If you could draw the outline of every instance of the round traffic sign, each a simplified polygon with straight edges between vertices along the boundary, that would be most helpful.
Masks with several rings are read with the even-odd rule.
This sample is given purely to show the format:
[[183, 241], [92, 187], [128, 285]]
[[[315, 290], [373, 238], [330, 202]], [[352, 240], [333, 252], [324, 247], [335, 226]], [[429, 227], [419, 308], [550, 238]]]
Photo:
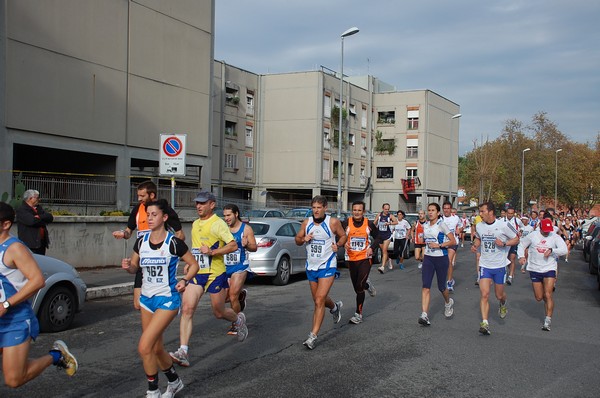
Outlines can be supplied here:
[[183, 145], [181, 141], [176, 137], [169, 137], [164, 141], [163, 146], [163, 150], [164, 154], [170, 157], [175, 157], [180, 155], [183, 149]]

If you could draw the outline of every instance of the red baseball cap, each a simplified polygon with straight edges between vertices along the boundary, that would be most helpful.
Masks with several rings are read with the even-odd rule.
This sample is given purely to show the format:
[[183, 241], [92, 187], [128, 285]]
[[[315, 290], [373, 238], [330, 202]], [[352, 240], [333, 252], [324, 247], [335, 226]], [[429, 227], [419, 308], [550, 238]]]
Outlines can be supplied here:
[[540, 223], [540, 230], [543, 232], [553, 232], [554, 230], [554, 228], [551, 220], [549, 219], [543, 219]]

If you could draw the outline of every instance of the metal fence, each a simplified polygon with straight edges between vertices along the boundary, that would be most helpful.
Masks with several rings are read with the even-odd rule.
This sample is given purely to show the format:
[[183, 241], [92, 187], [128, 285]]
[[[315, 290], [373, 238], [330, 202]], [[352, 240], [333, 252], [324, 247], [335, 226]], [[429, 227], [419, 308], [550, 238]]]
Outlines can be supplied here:
[[92, 179], [80, 178], [72, 178], [56, 176], [24, 175], [20, 175], [15, 174], [13, 178], [13, 193], [17, 183], [21, 182], [25, 185], [26, 189], [34, 189], [40, 192], [43, 199], [44, 203], [60, 205], [116, 205], [116, 189], [117, 185], [116, 181], [104, 181]]

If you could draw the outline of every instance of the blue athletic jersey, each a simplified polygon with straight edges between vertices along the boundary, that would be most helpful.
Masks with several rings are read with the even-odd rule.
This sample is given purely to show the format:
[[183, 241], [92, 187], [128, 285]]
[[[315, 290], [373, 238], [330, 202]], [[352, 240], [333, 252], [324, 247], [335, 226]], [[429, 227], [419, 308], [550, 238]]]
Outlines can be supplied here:
[[152, 249], [149, 242], [150, 234], [144, 236], [139, 249], [139, 264], [142, 269], [143, 277], [141, 294], [147, 297], [160, 296], [170, 297], [172, 294], [179, 294], [175, 288], [177, 283], [176, 274], [179, 258], [176, 254], [171, 253], [170, 248], [173, 234], [169, 231], [166, 238], [160, 248], [156, 250]]
[[[9, 268], [4, 262], [4, 254], [10, 245], [20, 241], [16, 238], [12, 236], [0, 245], [0, 302], [4, 302], [18, 292], [28, 281], [20, 270], [16, 268]], [[13, 322], [27, 320], [35, 317], [29, 299], [18, 304], [11, 306], [4, 316], [0, 317], [0, 332], [7, 329]]]
[[242, 222], [242, 224], [238, 231], [232, 234], [236, 242], [237, 246], [237, 250], [233, 252], [224, 255], [224, 259], [226, 267], [230, 267], [240, 265], [249, 265], [249, 260], [246, 249], [242, 245], [242, 239], [244, 235], [246, 224]]

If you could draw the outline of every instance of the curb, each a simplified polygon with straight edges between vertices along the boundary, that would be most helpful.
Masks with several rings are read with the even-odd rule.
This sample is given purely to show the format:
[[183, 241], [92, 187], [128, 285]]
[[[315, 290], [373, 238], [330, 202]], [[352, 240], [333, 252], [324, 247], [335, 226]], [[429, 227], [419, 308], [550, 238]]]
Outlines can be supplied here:
[[124, 283], [106, 286], [88, 288], [86, 294], [85, 301], [108, 297], [113, 297], [131, 294], [133, 293], [133, 282], [127, 282], [129, 283]]

